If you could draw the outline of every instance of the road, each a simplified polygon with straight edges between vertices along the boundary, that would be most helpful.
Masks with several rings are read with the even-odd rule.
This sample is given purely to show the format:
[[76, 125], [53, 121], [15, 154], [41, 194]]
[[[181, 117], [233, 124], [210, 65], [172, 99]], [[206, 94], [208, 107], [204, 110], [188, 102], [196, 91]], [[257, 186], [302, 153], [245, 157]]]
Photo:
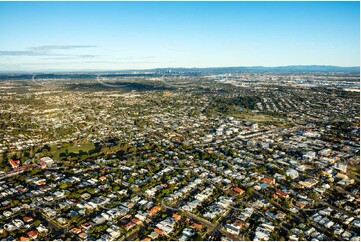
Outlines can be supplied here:
[[[211, 230], [210, 236], [211, 235], [217, 231], [230, 238], [235, 241], [240, 241], [241, 239], [240, 237], [233, 235], [225, 231], [222, 227], [222, 223], [220, 222], [219, 222], [215, 225], [214, 225], [207, 220], [206, 220], [195, 215], [186, 211], [183, 211], [189, 219], [190, 218], [191, 218], [197, 221], [203, 225], [204, 226]], [[231, 210], [230, 209], [227, 213], [226, 217], [227, 217]], [[221, 218], [220, 220], [222, 220]]]
[[165, 208], [166, 209], [174, 211], [181, 211], [181, 209], [172, 207], [169, 206], [164, 203], [164, 197], [161, 202], [161, 206]]
[[210, 222], [207, 220], [197, 216], [187, 211], [179, 209], [180, 208], [175, 208], [165, 205], [162, 201], [162, 206], [167, 209], [174, 211], [182, 211], [187, 217], [192, 219], [196, 221], [206, 227], [210, 230], [209, 234], [210, 236], [217, 232], [217, 231], [232, 239], [233, 240], [238, 241], [242, 240], [240, 238], [226, 232], [222, 227], [222, 222], [224, 218], [227, 218], [231, 211], [231, 209], [227, 211], [224, 217], [220, 218], [217, 223], [218, 224], [214, 225]]
[[187, 217], [197, 221], [203, 225], [204, 226], [211, 230], [213, 230], [215, 227], [215, 225], [214, 225], [210, 222], [209, 221], [199, 217], [187, 211], [181, 211], [184, 212]]

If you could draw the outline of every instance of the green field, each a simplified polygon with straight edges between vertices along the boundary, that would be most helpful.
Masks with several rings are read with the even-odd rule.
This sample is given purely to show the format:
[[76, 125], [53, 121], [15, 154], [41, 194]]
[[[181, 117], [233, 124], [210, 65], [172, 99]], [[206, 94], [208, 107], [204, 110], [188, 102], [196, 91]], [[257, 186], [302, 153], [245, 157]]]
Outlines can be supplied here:
[[59, 159], [60, 152], [61, 153], [65, 153], [67, 149], [68, 151], [68, 153], [79, 153], [80, 150], [87, 152], [91, 150], [95, 149], [95, 147], [93, 143], [84, 143], [86, 144], [72, 145], [74, 146], [67, 145], [63, 145], [63, 147], [61, 148], [57, 148], [57, 146], [51, 146], [51, 152], [53, 155], [53, 159]]

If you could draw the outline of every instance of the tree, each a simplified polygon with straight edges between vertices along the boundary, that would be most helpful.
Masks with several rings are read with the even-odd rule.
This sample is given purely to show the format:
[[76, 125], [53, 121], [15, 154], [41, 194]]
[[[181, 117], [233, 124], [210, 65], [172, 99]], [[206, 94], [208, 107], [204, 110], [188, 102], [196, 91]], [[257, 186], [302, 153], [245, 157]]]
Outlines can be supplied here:
[[47, 144], [45, 144], [42, 149], [43, 150], [45, 150], [49, 152], [51, 149], [49, 145]]
[[203, 239], [201, 235], [197, 232], [194, 237], [194, 240], [197, 241], [202, 241]]
[[134, 177], [130, 177], [128, 180], [129, 183], [133, 184], [134, 182]]
[[39, 220], [35, 220], [33, 223], [34, 226], [37, 227], [41, 224], [41, 221]]
[[33, 176], [41, 172], [41, 170], [37, 169], [32, 169], [34, 170], [30, 170], [32, 171], [30, 172], [32, 176]]
[[62, 151], [59, 155], [60, 158], [67, 157], [67, 153], [63, 152]]
[[273, 232], [271, 236], [272, 240], [277, 241], [279, 240], [279, 234], [277, 232]]
[[79, 199], [80, 195], [78, 192], [74, 192], [70, 194], [70, 196], [76, 199]]
[[11, 201], [11, 205], [14, 206], [18, 205], [19, 204], [19, 200], [13, 199]]
[[68, 187], [67, 183], [63, 183], [58, 187], [61, 189], [66, 189]]
[[285, 203], [284, 203], [286, 207], [286, 208], [290, 208], [291, 206], [291, 205], [290, 201], [286, 200], [285, 199]]
[[249, 196], [253, 193], [253, 189], [251, 188], [247, 188], [246, 191], [246, 195]]
[[318, 196], [316, 192], [310, 192], [309, 195], [310, 198], [315, 201], [316, 200], [318, 200]]
[[290, 236], [290, 231], [288, 229], [286, 232], [286, 238], [289, 238]]
[[87, 187], [86, 190], [87, 192], [93, 195], [94, 193], [95, 195], [95, 189], [91, 187]]

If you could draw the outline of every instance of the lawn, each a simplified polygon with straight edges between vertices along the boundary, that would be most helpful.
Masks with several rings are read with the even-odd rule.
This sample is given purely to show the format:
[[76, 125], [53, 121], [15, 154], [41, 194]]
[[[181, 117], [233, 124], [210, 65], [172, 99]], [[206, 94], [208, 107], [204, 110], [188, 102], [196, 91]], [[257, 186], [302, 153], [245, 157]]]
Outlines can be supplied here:
[[57, 148], [57, 146], [52, 146], [51, 149], [51, 153], [53, 154], [53, 158], [55, 159], [59, 159], [59, 155], [67, 150], [68, 150], [68, 153], [79, 153], [80, 150], [87, 152], [95, 148], [94, 144], [92, 143], [86, 143], [77, 145], [69, 146], [64, 146], [61, 148]]

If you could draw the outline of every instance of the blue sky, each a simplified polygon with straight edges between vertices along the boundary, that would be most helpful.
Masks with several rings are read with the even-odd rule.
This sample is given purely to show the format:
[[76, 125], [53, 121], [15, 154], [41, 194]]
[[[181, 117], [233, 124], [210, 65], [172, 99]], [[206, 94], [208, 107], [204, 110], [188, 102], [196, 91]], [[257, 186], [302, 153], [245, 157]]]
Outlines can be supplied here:
[[360, 62], [360, 6], [358, 2], [140, 2], [0, 2], [0, 70], [19, 71], [54, 70], [114, 70], [165, 67], [200, 67], [309, 65], [313, 64], [324, 65], [359, 66]]

